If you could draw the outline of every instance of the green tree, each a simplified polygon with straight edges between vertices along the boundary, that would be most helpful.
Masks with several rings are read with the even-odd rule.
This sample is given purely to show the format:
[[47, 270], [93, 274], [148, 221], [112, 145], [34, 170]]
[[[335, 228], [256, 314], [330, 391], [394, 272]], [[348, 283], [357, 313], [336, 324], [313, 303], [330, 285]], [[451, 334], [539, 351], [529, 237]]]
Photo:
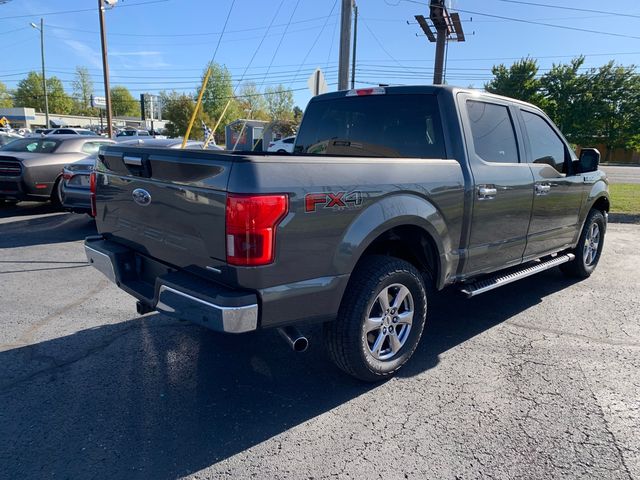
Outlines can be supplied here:
[[[42, 76], [36, 72], [31, 71], [28, 76], [19, 82], [14, 95], [14, 104], [19, 107], [27, 107], [34, 108], [43, 113], [45, 109], [44, 94], [42, 86]], [[73, 107], [73, 101], [71, 97], [65, 93], [62, 83], [56, 76], [47, 78], [47, 91], [48, 95], [49, 111], [54, 114], [66, 114], [70, 113]]]
[[0, 108], [11, 108], [13, 107], [13, 103], [11, 95], [9, 91], [4, 83], [0, 82]]
[[537, 76], [538, 72], [538, 66], [536, 60], [529, 58], [524, 58], [507, 67], [503, 64], [493, 66], [491, 71], [494, 77], [491, 81], [485, 84], [485, 88], [488, 92], [506, 96], [518, 99], [544, 107], [544, 97], [541, 92], [541, 87], [540, 80]]
[[594, 112], [593, 95], [591, 82], [588, 75], [580, 73], [585, 58], [581, 56], [574, 59], [568, 64], [554, 64], [550, 70], [541, 77], [540, 85], [545, 98], [545, 110], [572, 143], [581, 144], [590, 143], [594, 128], [593, 124]]
[[87, 68], [78, 66], [76, 69], [75, 78], [72, 84], [74, 97], [76, 102], [76, 111], [81, 114], [96, 115], [97, 113], [96, 109], [91, 107], [91, 97], [94, 92], [94, 85], [89, 72]]
[[270, 119], [267, 110], [267, 105], [263, 94], [261, 94], [254, 82], [246, 82], [241, 89], [238, 98], [238, 105], [241, 115], [246, 118], [266, 121]]
[[640, 129], [640, 76], [635, 72], [636, 66], [626, 66], [616, 65], [614, 60], [597, 69], [593, 69], [588, 72], [592, 97], [594, 133], [600, 136], [607, 149], [607, 155], [604, 160], [608, 160], [611, 151], [616, 148], [633, 148]]
[[293, 114], [294, 120], [296, 123], [300, 123], [302, 119], [303, 113], [302, 109], [298, 106], [296, 104], [293, 109]]
[[[234, 98], [231, 74], [226, 68], [214, 62], [209, 65], [211, 69], [211, 74], [202, 99], [202, 109], [212, 121], [210, 127], [213, 128], [230, 100], [231, 102], [225, 113], [220, 123], [216, 133], [221, 134], [224, 130], [224, 126], [238, 118], [242, 115], [236, 99]], [[203, 81], [206, 74], [206, 68], [202, 76]]]
[[[173, 91], [169, 92], [161, 92], [162, 112], [163, 118], [169, 121], [166, 128], [168, 136], [173, 137], [184, 137], [195, 106], [195, 102], [191, 96]], [[202, 140], [204, 136], [204, 131], [202, 127], [202, 121], [210, 128], [213, 128], [213, 123], [208, 115], [200, 109], [193, 126], [189, 138], [192, 139]]]
[[267, 110], [272, 120], [277, 121], [292, 121], [294, 116], [293, 112], [294, 102], [293, 95], [291, 91], [285, 89], [284, 85], [279, 85], [276, 87], [270, 87], [265, 90], [265, 97], [267, 106]]
[[140, 102], [134, 98], [126, 87], [122, 86], [116, 86], [111, 88], [111, 98], [112, 114], [115, 116], [121, 116], [140, 117], [141, 113], [140, 108]]

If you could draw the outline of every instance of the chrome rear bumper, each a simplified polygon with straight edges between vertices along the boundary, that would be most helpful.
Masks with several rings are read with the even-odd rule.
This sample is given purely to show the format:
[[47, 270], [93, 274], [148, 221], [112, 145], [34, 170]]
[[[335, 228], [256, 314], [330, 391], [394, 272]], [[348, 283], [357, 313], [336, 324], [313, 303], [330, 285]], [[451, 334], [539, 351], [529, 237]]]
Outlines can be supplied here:
[[[136, 272], [135, 266], [140, 264], [141, 255], [121, 245], [95, 237], [90, 237], [85, 242], [85, 253], [90, 264], [105, 275], [109, 280], [153, 309], [169, 316], [193, 322], [215, 331], [230, 333], [242, 333], [257, 330], [259, 309], [256, 295], [249, 292], [239, 292], [183, 272], [176, 272], [166, 267], [166, 274], [150, 279], [146, 279]], [[156, 267], [163, 264], [144, 256], [144, 262], [154, 263]]]

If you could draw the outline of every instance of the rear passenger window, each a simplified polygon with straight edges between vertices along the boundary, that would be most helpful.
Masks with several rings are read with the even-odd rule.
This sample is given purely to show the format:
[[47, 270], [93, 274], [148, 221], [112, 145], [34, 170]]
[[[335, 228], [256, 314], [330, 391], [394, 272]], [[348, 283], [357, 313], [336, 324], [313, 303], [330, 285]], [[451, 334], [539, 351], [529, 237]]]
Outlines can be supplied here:
[[525, 127], [529, 138], [531, 153], [531, 159], [532, 163], [545, 164], [552, 166], [560, 173], [565, 173], [565, 159], [567, 152], [564, 144], [548, 123], [539, 115], [526, 111], [522, 111]]
[[505, 106], [478, 101], [467, 100], [467, 108], [473, 139], [474, 151], [483, 161], [499, 163], [519, 163], [519, 157], [517, 143], [512, 121], [508, 108]]

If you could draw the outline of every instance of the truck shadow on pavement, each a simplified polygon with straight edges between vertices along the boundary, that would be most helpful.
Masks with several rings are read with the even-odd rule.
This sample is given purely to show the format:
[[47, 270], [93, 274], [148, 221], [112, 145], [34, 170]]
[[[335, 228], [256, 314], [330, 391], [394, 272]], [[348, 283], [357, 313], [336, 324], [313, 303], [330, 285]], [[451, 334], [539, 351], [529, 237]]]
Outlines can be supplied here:
[[[339, 372], [326, 358], [321, 348], [320, 326], [306, 328], [312, 345], [307, 353], [295, 356], [273, 330], [237, 336], [222, 336], [196, 326], [155, 314], [120, 323], [83, 330], [68, 336], [0, 352], [0, 448], [5, 478], [40, 478], [48, 475], [69, 478], [107, 477], [169, 479], [199, 471], [250, 448], [375, 389], [376, 385], [362, 384]], [[556, 271], [550, 271], [468, 301], [462, 301], [455, 292], [444, 292], [430, 303], [430, 322], [414, 358], [394, 382], [404, 382], [437, 366], [439, 355], [540, 302], [542, 298], [573, 284]]]
[[0, 248], [12, 248], [68, 242], [81, 240], [90, 235], [96, 235], [95, 221], [87, 215], [61, 213], [33, 218], [26, 218], [18, 217], [15, 221], [7, 222], [0, 222]]

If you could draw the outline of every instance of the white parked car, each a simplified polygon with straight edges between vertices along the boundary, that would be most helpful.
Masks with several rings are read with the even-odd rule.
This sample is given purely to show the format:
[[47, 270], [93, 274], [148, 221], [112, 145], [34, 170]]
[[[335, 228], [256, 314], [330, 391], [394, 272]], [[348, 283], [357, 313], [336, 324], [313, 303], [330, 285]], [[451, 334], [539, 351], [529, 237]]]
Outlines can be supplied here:
[[295, 141], [296, 137], [291, 135], [290, 137], [286, 137], [281, 139], [270, 142], [267, 151], [271, 152], [286, 153], [292, 153], [293, 151]]
[[96, 133], [91, 130], [87, 129], [79, 128], [71, 128], [66, 127], [62, 128], [55, 128], [50, 131], [45, 135], [70, 135], [77, 134], [75, 135], [93, 136], [97, 136]]

